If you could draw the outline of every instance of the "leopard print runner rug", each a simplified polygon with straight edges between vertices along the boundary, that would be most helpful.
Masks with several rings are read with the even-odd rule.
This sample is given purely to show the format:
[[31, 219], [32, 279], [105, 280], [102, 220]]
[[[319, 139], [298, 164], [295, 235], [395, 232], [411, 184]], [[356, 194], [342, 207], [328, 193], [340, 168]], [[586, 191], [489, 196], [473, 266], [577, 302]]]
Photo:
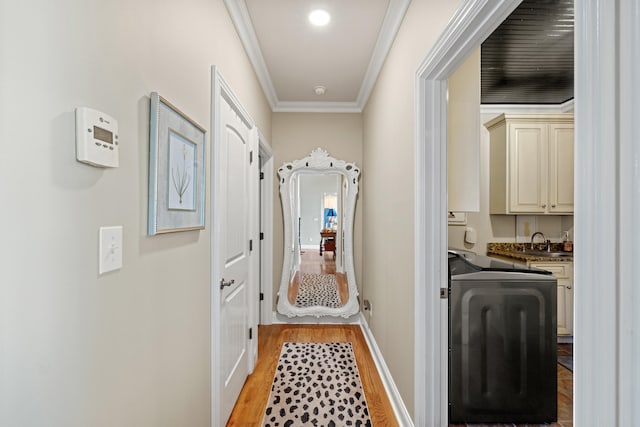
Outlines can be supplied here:
[[306, 307], [319, 306], [333, 308], [338, 308], [343, 306], [338, 293], [336, 277], [332, 274], [304, 273], [296, 296], [295, 307]]
[[351, 343], [294, 343], [288, 342], [283, 344], [263, 421], [263, 427], [331, 426], [335, 427], [348, 426], [363, 427], [372, 425]]

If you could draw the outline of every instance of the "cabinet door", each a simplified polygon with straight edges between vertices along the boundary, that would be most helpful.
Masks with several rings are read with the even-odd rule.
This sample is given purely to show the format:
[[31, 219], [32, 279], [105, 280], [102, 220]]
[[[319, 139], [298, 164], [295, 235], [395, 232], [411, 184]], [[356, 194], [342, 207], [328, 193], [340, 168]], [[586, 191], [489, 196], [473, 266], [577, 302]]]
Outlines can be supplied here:
[[573, 124], [550, 124], [549, 129], [549, 204], [548, 209], [550, 213], [573, 213], [574, 209], [574, 131]]
[[557, 335], [573, 335], [573, 291], [571, 278], [557, 278]]
[[529, 262], [529, 266], [545, 270], [550, 271], [557, 280], [557, 335], [573, 335], [573, 263], [563, 263], [555, 262], [551, 263]]
[[509, 125], [509, 160], [508, 164], [510, 211], [514, 213], [545, 213], [547, 201], [547, 176], [548, 172], [547, 139], [547, 126], [542, 124], [520, 124], [514, 123]]

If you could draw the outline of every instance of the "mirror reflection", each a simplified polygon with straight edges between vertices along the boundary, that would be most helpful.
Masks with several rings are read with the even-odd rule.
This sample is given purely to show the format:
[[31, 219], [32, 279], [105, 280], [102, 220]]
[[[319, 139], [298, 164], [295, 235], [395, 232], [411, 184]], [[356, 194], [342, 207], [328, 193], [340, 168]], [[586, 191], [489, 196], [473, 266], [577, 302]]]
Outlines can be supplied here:
[[288, 316], [322, 316], [329, 315], [347, 317], [358, 312], [357, 290], [353, 265], [352, 240], [353, 219], [359, 174], [359, 170], [355, 165], [331, 157], [323, 149], [316, 149], [308, 157], [282, 166], [278, 171], [280, 178], [280, 191], [285, 223], [285, 248], [282, 279], [278, 301], [278, 311]]

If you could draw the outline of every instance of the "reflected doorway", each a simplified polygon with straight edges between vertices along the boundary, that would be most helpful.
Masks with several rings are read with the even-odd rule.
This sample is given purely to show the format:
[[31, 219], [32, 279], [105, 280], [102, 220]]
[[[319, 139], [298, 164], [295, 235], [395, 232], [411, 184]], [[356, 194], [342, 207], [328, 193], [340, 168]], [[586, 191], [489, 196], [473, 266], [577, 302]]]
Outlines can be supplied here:
[[341, 244], [337, 243], [342, 240], [341, 224], [342, 190], [342, 174], [302, 174], [295, 179], [296, 207], [298, 221], [297, 228], [298, 250], [297, 269], [291, 280], [287, 295], [290, 304], [300, 308], [318, 306], [333, 308], [339, 308], [345, 305], [349, 297], [346, 275], [343, 268]]

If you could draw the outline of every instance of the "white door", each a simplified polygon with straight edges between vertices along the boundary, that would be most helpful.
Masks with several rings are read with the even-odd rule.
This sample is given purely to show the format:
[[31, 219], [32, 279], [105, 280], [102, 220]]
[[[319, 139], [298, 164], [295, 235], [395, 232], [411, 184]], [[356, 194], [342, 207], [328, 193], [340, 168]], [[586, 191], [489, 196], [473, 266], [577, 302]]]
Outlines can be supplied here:
[[217, 278], [219, 285], [214, 291], [220, 293], [220, 381], [221, 415], [222, 424], [226, 423], [241, 390], [249, 370], [248, 358], [249, 300], [249, 274], [250, 262], [249, 239], [249, 146], [251, 133], [249, 128], [222, 97], [220, 103], [219, 174], [218, 172], [220, 196], [217, 201], [220, 205], [219, 211], [221, 216], [220, 257], [221, 277]]

